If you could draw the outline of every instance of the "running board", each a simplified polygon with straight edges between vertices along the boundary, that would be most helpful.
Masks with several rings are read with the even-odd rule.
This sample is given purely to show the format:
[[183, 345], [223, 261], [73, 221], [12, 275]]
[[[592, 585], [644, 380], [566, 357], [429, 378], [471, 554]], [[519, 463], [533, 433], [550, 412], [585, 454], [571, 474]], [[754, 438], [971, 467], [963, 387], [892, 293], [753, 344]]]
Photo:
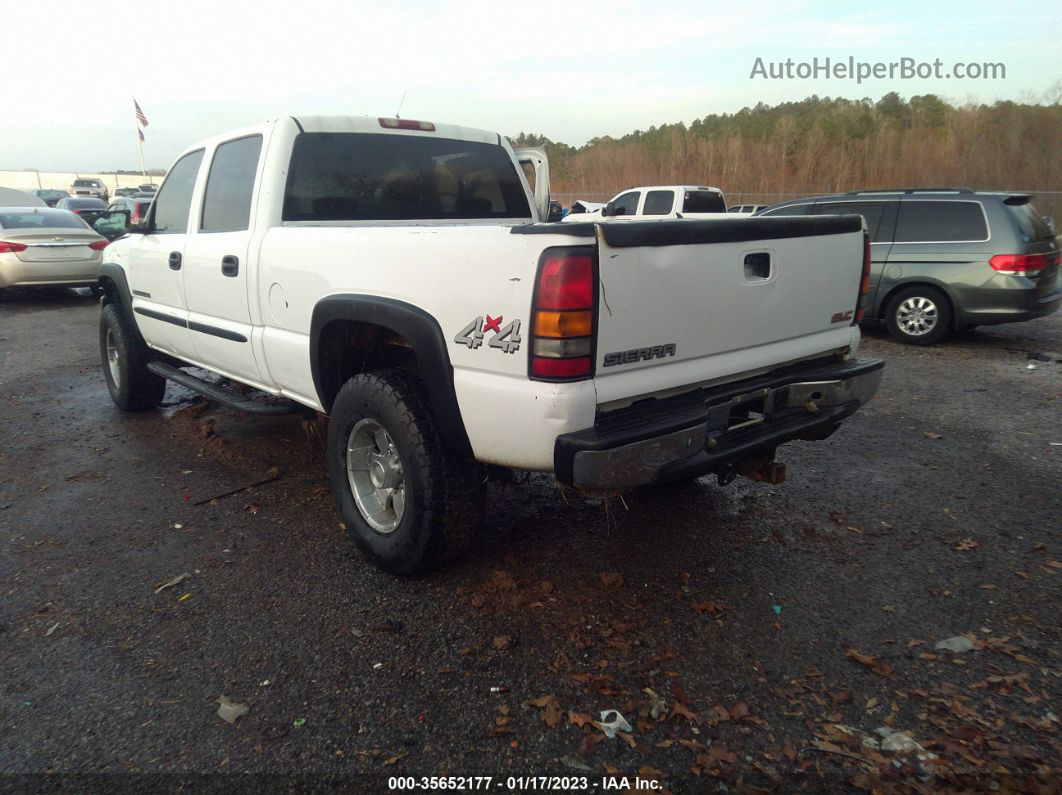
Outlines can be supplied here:
[[175, 367], [159, 361], [152, 361], [147, 364], [148, 370], [168, 380], [176, 383], [202, 395], [211, 400], [233, 409], [263, 415], [279, 415], [293, 413], [301, 409], [298, 404], [288, 401], [284, 403], [266, 403], [238, 395], [224, 388], [191, 375]]

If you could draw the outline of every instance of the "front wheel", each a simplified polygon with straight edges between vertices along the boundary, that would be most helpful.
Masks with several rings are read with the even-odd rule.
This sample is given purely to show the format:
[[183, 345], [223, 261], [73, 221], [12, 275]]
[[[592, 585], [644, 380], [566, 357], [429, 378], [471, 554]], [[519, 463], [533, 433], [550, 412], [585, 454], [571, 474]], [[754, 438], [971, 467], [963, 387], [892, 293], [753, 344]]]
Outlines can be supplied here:
[[133, 323], [119, 307], [112, 303], [104, 306], [101, 313], [100, 328], [100, 349], [105, 379], [110, 395], [117, 406], [126, 411], [140, 411], [155, 408], [161, 404], [166, 386], [166, 380], [148, 370], [149, 350]]
[[886, 311], [886, 324], [891, 335], [896, 339], [907, 344], [926, 345], [934, 344], [942, 340], [950, 330], [952, 319], [952, 312], [947, 299], [942, 292], [932, 287], [917, 285], [901, 289], [890, 301]]
[[447, 454], [439, 436], [423, 384], [414, 374], [397, 369], [355, 375], [342, 387], [332, 407], [327, 439], [328, 471], [341, 515], [353, 541], [370, 561], [388, 573], [408, 575], [426, 571], [467, 550], [482, 519], [484, 484], [475, 467], [458, 461]]

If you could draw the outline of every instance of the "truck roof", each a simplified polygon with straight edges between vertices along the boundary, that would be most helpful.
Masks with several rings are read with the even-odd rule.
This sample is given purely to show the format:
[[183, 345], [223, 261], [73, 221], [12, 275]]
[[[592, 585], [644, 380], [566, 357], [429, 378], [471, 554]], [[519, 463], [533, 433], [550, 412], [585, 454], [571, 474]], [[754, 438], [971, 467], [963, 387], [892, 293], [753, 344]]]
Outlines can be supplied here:
[[638, 186], [629, 189], [632, 190], [657, 190], [692, 191], [713, 191], [718, 193], [722, 193], [720, 188], [708, 186], [686, 185], [665, 185], [661, 186]]
[[491, 144], [500, 144], [500, 136], [497, 132], [431, 121], [435, 131], [408, 130], [384, 127], [381, 121], [382, 117], [368, 116], [300, 116], [292, 116], [305, 132], [339, 133], [398, 134], [407, 134], [454, 139]]

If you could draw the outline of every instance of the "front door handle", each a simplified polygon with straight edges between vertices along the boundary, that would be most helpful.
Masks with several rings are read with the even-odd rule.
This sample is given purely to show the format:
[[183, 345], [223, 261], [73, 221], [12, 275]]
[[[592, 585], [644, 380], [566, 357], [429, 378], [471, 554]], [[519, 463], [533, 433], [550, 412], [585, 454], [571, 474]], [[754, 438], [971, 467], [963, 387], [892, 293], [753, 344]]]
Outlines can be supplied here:
[[175, 270], [180, 270], [182, 263], [182, 257], [181, 253], [176, 251], [170, 253], [168, 257], [168, 261], [170, 269]]
[[222, 274], [228, 277], [234, 277], [238, 275], [239, 267], [239, 261], [237, 257], [233, 255], [227, 255], [222, 257]]

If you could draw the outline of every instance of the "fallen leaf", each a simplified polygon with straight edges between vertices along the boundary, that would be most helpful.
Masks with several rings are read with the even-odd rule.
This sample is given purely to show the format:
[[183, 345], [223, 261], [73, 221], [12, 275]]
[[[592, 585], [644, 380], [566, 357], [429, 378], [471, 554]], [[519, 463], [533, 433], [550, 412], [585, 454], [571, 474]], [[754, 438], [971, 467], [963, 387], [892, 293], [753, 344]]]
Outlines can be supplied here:
[[498, 635], [493, 640], [493, 644], [494, 648], [501, 651], [509, 648], [511, 643], [511, 636], [507, 635]]
[[924, 434], [925, 438], [932, 440], [939, 440], [944, 438], [942, 434], [930, 431], [926, 431]]
[[675, 701], [673, 705], [670, 717], [673, 718], [677, 716], [684, 718], [695, 723], [698, 723], [698, 717], [696, 713], [691, 710], [679, 701]]
[[846, 656], [855, 661], [868, 668], [878, 675], [888, 678], [892, 678], [895, 673], [894, 668], [887, 662], [879, 660], [870, 655], [864, 654], [853, 648], [849, 648], [846, 652]]
[[560, 722], [562, 715], [562, 711], [559, 703], [554, 694], [548, 694], [535, 699], [525, 702], [525, 704], [541, 708], [543, 721], [551, 728], [556, 727]]
[[964, 538], [955, 547], [956, 551], [968, 551], [976, 548], [979, 546], [979, 542], [972, 538]]
[[155, 590], [156, 595], [161, 592], [161, 591], [179, 584], [188, 578], [192, 576], [190, 572], [184, 572], [180, 574], [160, 585]]
[[605, 588], [618, 587], [623, 585], [624, 580], [622, 574], [615, 572], [601, 572], [599, 575], [601, 583]]
[[715, 617], [732, 608], [729, 606], [713, 601], [692, 601], [689, 606], [695, 611], [708, 613], [712, 616]]
[[399, 753], [389, 757], [383, 762], [383, 766], [391, 766], [395, 764], [400, 760], [405, 757], [409, 755], [409, 751], [403, 751]]
[[580, 729], [588, 725], [593, 725], [594, 721], [590, 715], [569, 711], [568, 715], [570, 723]]

